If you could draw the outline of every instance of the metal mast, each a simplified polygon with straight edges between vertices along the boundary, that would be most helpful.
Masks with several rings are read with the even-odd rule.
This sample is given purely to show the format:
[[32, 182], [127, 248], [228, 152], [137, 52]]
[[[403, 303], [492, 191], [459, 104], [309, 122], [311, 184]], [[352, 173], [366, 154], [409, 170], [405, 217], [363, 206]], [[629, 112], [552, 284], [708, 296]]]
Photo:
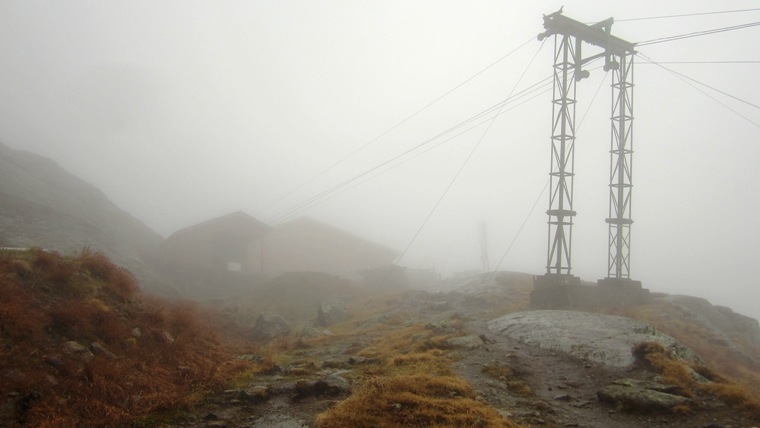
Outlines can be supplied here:
[[[561, 10], [543, 17], [546, 31], [538, 36], [539, 41], [551, 35], [555, 35], [553, 113], [549, 207], [547, 211], [549, 228], [547, 259], [547, 275], [570, 275], [572, 267], [572, 233], [573, 217], [577, 214], [573, 209], [573, 188], [574, 166], [576, 83], [589, 75], [589, 71], [581, 69], [584, 64], [594, 59], [605, 58], [604, 71], [614, 70], [613, 84], [612, 143], [611, 155], [610, 208], [609, 218], [610, 236], [609, 276], [615, 272], [616, 278], [628, 278], [630, 233], [631, 148], [632, 128], [632, 71], [634, 44], [611, 35], [612, 17], [591, 26], [563, 16]], [[582, 51], [582, 42], [602, 48], [603, 52], [583, 58]]]
[[577, 214], [573, 209], [573, 194], [576, 88], [576, 83], [580, 76], [575, 76], [576, 64], [580, 62], [577, 57], [572, 37], [568, 35], [555, 37], [553, 107], [549, 208], [547, 212], [549, 216], [548, 250], [547, 255], [547, 274], [571, 274], [571, 250], [573, 217]]
[[479, 225], [480, 239], [481, 253], [482, 269], [482, 273], [490, 272], [490, 263], [488, 251], [487, 234], [487, 226], [485, 221], [481, 221]]
[[[642, 289], [641, 282], [630, 280], [630, 243], [632, 179], [633, 65], [634, 45], [611, 35], [612, 17], [590, 26], [566, 17], [560, 11], [544, 16], [544, 27], [546, 31], [538, 36], [540, 40], [555, 35], [553, 115], [551, 145], [550, 190], [548, 216], [549, 229], [546, 274], [534, 278], [534, 289], [531, 293], [531, 305], [548, 308], [605, 306], [610, 307], [642, 302], [648, 300], [648, 290]], [[604, 57], [604, 71], [612, 71], [612, 97], [609, 202], [608, 227], [608, 277], [598, 281], [599, 288], [594, 296], [587, 294], [579, 278], [572, 275], [571, 251], [573, 218], [576, 214], [573, 207], [576, 83], [589, 76], [589, 71], [583, 69], [584, 63]], [[600, 53], [584, 57], [581, 51], [585, 43], [601, 49]]]
[[609, 225], [609, 233], [608, 244], [609, 249], [608, 264], [608, 278], [621, 279], [630, 279], [630, 231], [632, 222], [631, 215], [632, 169], [633, 139], [633, 53], [619, 54], [619, 67], [613, 69], [612, 78], [612, 99], [610, 165], [610, 175], [609, 216], [606, 221]]

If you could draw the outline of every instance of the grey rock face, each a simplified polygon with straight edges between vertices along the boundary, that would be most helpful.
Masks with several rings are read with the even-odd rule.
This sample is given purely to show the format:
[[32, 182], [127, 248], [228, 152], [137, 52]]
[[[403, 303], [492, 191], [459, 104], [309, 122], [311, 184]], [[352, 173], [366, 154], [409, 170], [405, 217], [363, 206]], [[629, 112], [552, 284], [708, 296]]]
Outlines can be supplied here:
[[318, 309], [317, 324], [324, 327], [329, 326], [344, 321], [348, 318], [348, 313], [346, 309], [346, 303], [337, 298], [329, 301], [325, 301], [321, 303]]
[[644, 342], [657, 342], [670, 350], [671, 354], [688, 361], [702, 362], [697, 355], [671, 337], [658, 332], [650, 325], [631, 319], [622, 317], [573, 311], [555, 310], [540, 310], [515, 313], [490, 321], [488, 325], [491, 332], [509, 337], [540, 348], [560, 351], [576, 357], [612, 366], [625, 367], [633, 364], [634, 360], [631, 350], [634, 345]]
[[273, 312], [264, 312], [257, 319], [254, 328], [254, 335], [258, 338], [265, 340], [269, 340], [277, 337], [284, 336], [290, 333], [291, 329], [289, 323], [279, 315]]

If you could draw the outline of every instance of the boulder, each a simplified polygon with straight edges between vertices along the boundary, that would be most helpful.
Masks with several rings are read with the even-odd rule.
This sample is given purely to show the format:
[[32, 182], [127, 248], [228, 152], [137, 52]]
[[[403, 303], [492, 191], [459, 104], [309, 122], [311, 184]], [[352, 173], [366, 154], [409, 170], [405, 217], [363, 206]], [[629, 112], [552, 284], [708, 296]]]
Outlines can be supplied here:
[[337, 299], [330, 300], [324, 301], [319, 305], [317, 319], [317, 324], [324, 327], [339, 323], [348, 319], [345, 300]]
[[480, 336], [476, 335], [470, 335], [464, 336], [451, 338], [446, 340], [446, 342], [449, 346], [456, 347], [463, 347], [468, 349], [472, 349], [477, 348], [484, 345], [484, 343]]
[[318, 380], [315, 385], [315, 390], [319, 396], [335, 396], [348, 394], [350, 390], [350, 383], [344, 378], [336, 374], [331, 374], [323, 377]]
[[164, 343], [169, 344], [173, 343], [175, 340], [174, 336], [169, 332], [165, 330], [161, 332], [160, 337], [164, 342]]
[[681, 392], [679, 387], [670, 385], [665, 385], [654, 382], [634, 380], [635, 379], [621, 379], [606, 386], [601, 390], [597, 392], [598, 399], [603, 402], [611, 403], [622, 407], [627, 410], [644, 411], [644, 412], [655, 411], [665, 411], [670, 410], [677, 406], [688, 404], [691, 400], [688, 398], [676, 394]]
[[92, 342], [90, 346], [90, 348], [94, 354], [104, 355], [109, 358], [112, 359], [116, 359], [117, 357], [116, 355], [111, 352], [101, 344], [98, 342]]
[[258, 317], [255, 324], [253, 332], [255, 337], [265, 340], [270, 340], [274, 338], [284, 336], [289, 334], [291, 330], [289, 323], [283, 318], [276, 313], [272, 312], [265, 312]]
[[69, 341], [64, 344], [63, 348], [64, 352], [68, 354], [77, 356], [83, 359], [89, 359], [94, 357], [94, 354], [86, 347], [82, 345], [75, 341]]
[[331, 374], [322, 377], [316, 381], [308, 380], [303, 380], [297, 381], [294, 388], [296, 395], [296, 399], [301, 399], [314, 396], [319, 397], [330, 396], [330, 397], [346, 395], [350, 390], [350, 384], [346, 379], [336, 374]]

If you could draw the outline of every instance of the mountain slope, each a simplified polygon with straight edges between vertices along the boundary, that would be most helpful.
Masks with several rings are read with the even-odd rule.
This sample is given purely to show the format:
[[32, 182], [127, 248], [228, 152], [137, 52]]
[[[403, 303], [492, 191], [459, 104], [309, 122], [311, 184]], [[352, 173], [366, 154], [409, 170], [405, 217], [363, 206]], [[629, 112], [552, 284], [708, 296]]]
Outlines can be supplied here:
[[163, 238], [134, 217], [116, 206], [97, 188], [68, 172], [51, 160], [35, 154], [10, 148], [0, 143], [0, 247], [39, 247], [67, 254], [80, 251], [85, 246], [103, 253], [120, 265], [130, 270], [140, 281], [142, 287], [146, 290], [166, 294], [167, 290], [161, 288], [153, 270]]

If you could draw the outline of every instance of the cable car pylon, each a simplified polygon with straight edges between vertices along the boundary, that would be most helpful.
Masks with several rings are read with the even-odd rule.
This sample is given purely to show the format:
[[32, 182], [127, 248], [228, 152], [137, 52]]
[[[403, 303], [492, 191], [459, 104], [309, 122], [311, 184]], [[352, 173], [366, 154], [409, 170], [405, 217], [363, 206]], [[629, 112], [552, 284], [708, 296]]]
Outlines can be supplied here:
[[[631, 212], [633, 135], [633, 62], [635, 45], [612, 35], [611, 30], [614, 20], [610, 18], [592, 25], [588, 25], [564, 16], [561, 9], [543, 17], [545, 31], [537, 36], [539, 41], [554, 35], [554, 48], [550, 182], [546, 273], [535, 278], [531, 301], [533, 306], [550, 308], [609, 305], [619, 301], [625, 303], [648, 298], [648, 291], [641, 288], [641, 282], [630, 279]], [[612, 96], [609, 201], [608, 226], [608, 270], [606, 278], [599, 280], [599, 289], [591, 291], [581, 286], [580, 278], [572, 275], [572, 234], [573, 220], [577, 213], [574, 209], [574, 151], [576, 140], [576, 84], [591, 74], [583, 66], [597, 58], [604, 58], [604, 70], [612, 72]], [[587, 56], [582, 55], [584, 44], [589, 45], [598, 52]]]

